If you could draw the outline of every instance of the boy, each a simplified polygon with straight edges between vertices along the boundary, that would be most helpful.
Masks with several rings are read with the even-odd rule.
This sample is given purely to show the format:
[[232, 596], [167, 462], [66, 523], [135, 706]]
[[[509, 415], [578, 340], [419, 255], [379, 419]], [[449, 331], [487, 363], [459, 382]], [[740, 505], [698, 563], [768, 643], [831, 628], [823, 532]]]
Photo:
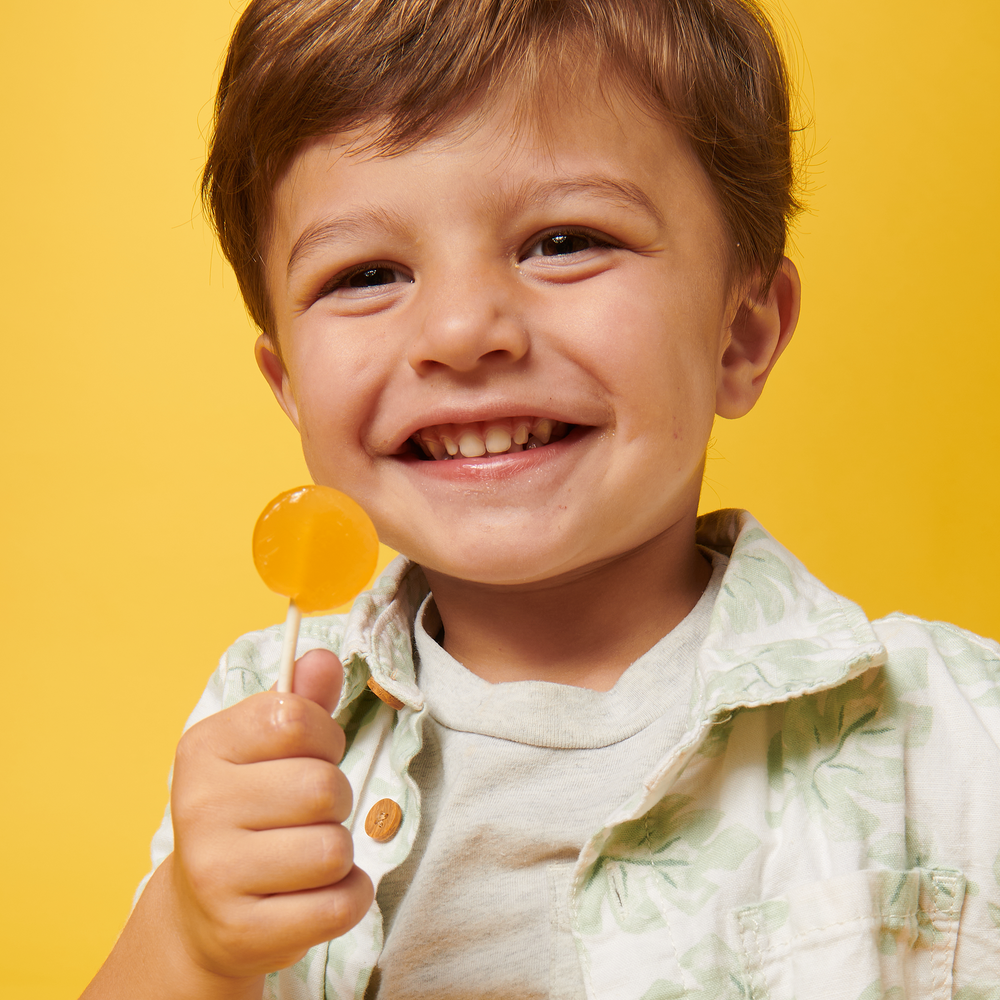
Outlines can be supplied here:
[[823, 586], [745, 513], [726, 511], [695, 521], [704, 456], [714, 414], [736, 418], [751, 409], [796, 325], [799, 278], [782, 251], [792, 198], [787, 83], [770, 28], [740, 0], [505, 0], [252, 1], [237, 28], [223, 76], [205, 185], [220, 235], [261, 333], [257, 362], [300, 436], [314, 479], [345, 490], [369, 510], [383, 540], [405, 554], [345, 618], [309, 619], [303, 630], [294, 696], [272, 693], [281, 630], [244, 637], [224, 657], [178, 748], [170, 815], [154, 841], [155, 867], [120, 942], [86, 996], [198, 997], [866, 997], [1000, 996], [999, 649], [958, 629], [895, 616], [875, 623]]

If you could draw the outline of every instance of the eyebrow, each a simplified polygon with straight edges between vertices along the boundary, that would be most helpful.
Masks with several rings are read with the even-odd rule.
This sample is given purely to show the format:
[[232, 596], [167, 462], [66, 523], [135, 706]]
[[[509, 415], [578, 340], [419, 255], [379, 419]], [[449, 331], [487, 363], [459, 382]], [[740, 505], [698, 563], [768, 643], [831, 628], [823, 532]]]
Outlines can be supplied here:
[[401, 219], [386, 211], [376, 208], [367, 208], [347, 213], [309, 225], [298, 237], [289, 254], [286, 275], [290, 278], [297, 265], [332, 243], [345, 242], [388, 232], [407, 239], [411, 237], [409, 231]]
[[594, 194], [630, 209], [637, 209], [653, 218], [659, 225], [663, 224], [662, 215], [654, 203], [638, 185], [626, 179], [615, 179], [599, 174], [562, 178], [544, 182], [527, 182], [514, 192], [512, 203], [515, 210], [522, 210], [529, 204], [536, 201], [543, 202], [565, 194]]
[[[653, 218], [659, 225], [663, 224], [662, 216], [653, 202], [638, 185], [625, 179], [617, 180], [600, 175], [588, 175], [580, 177], [562, 178], [544, 182], [527, 182], [511, 193], [500, 193], [494, 197], [494, 210], [499, 216], [502, 208], [512, 215], [522, 211], [531, 203], [548, 201], [558, 196], [578, 193], [595, 194], [630, 209], [637, 209]], [[388, 232], [406, 239], [411, 239], [410, 231], [400, 217], [379, 208], [368, 208], [350, 212], [307, 226], [296, 240], [289, 254], [286, 274], [290, 278], [297, 265], [332, 243], [345, 242]]]

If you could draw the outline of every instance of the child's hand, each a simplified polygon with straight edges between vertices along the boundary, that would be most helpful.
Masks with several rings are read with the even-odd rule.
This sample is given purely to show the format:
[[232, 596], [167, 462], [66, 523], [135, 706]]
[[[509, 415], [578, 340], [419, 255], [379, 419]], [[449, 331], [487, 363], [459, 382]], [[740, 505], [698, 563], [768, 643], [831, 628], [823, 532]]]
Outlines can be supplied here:
[[170, 873], [178, 921], [188, 955], [205, 970], [226, 977], [246, 977], [292, 965], [312, 946], [345, 933], [363, 917], [373, 901], [373, 885], [366, 874], [354, 866], [351, 834], [341, 825], [352, 808], [352, 788], [337, 766], [346, 745], [343, 731], [330, 716], [339, 696], [343, 673], [339, 660], [327, 650], [312, 650], [297, 662], [293, 694], [258, 694], [193, 726], [182, 738], [176, 755], [172, 799], [175, 846]]

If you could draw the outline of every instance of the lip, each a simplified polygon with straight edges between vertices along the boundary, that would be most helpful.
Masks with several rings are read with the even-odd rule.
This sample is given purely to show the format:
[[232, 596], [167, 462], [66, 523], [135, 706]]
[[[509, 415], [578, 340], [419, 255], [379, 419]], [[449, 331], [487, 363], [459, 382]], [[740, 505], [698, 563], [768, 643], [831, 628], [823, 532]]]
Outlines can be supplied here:
[[577, 425], [564, 438], [552, 443], [525, 451], [484, 456], [477, 458], [456, 457], [446, 460], [437, 461], [421, 458], [410, 451], [391, 457], [411, 470], [438, 480], [460, 480], [480, 482], [493, 478], [507, 478], [540, 468], [550, 462], [558, 460], [577, 444], [597, 431], [596, 427]]

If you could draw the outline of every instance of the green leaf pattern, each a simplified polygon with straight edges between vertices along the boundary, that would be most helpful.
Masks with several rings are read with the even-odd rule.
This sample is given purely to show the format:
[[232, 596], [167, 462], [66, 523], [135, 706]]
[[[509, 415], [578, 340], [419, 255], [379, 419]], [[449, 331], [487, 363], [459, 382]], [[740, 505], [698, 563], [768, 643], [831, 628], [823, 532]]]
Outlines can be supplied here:
[[688, 950], [680, 959], [680, 965], [697, 985], [689, 989], [680, 983], [657, 979], [639, 1000], [750, 1000], [738, 955], [715, 934], [710, 934], [698, 945]]
[[697, 914], [718, 889], [718, 873], [735, 871], [760, 843], [756, 836], [738, 823], [719, 829], [723, 814], [716, 810], [690, 809], [691, 799], [683, 795], [668, 795], [640, 819], [619, 825], [606, 844], [588, 882], [580, 912], [581, 930], [596, 931], [600, 926], [602, 909], [606, 904], [622, 929], [634, 933], [665, 924], [661, 912], [664, 902], [689, 915]]
[[825, 693], [788, 703], [781, 731], [774, 735], [768, 747], [768, 781], [779, 797], [780, 807], [767, 813], [768, 823], [779, 827], [790, 804], [798, 798], [805, 802], [808, 812], [837, 841], [872, 837], [879, 825], [878, 816], [865, 807], [866, 801], [901, 802], [904, 792], [901, 752], [904, 735], [889, 709], [885, 672], [877, 669]]
[[[744, 952], [729, 923], [741, 908], [752, 908], [765, 933], [784, 934], [791, 925], [779, 875], [802, 838], [826, 851], [829, 864], [884, 869], [886, 874], [949, 867], [953, 845], [934, 833], [933, 803], [913, 817], [905, 800], [907, 755], [932, 746], [937, 704], [928, 692], [944, 661], [952, 680], [985, 720], [1000, 710], [1000, 656], [995, 645], [948, 626], [912, 626], [904, 616], [889, 616], [878, 628], [906, 630], [911, 638], [885, 648], [859, 607], [828, 591], [746, 513], [725, 510], [699, 520], [699, 542], [731, 557], [695, 674], [687, 742], [661, 763], [659, 784], [638, 791], [624, 820], [597, 832], [582, 856], [571, 910], [585, 969], [614, 968], [628, 939], [628, 955], [670, 955], [669, 968], [636, 965], [626, 988], [612, 976], [601, 979], [600, 1000], [756, 1000]], [[406, 692], [416, 708], [403, 710], [382, 749], [368, 787], [406, 796], [406, 765], [420, 748], [420, 694], [415, 685], [411, 646], [412, 618], [428, 586], [418, 568], [397, 560], [348, 615], [304, 620], [299, 650], [322, 645], [345, 657], [347, 674], [337, 716], [348, 736], [344, 773], [369, 773], [372, 764], [357, 752], [381, 708], [365, 687], [369, 674]], [[381, 923], [366, 918], [351, 934], [310, 951], [296, 967], [267, 977], [264, 996], [284, 1000], [360, 998], [381, 946]], [[221, 691], [220, 705], [229, 705], [271, 686], [277, 672], [282, 626], [239, 639], [211, 683]], [[995, 959], [1000, 948], [1000, 833], [976, 876], [986, 886], [992, 866], [992, 893], [968, 884], [963, 921], [979, 921], [967, 940]], [[955, 1000], [1000, 1000], [1000, 966], [978, 965], [955, 980]], [[899, 949], [939, 946], [948, 936], [917, 913], [920, 925], [909, 943], [890, 931], [875, 937], [888, 962]], [[901, 990], [879, 978], [857, 993], [857, 1000], [904, 1000]], [[408, 845], [399, 839], [399, 861]]]

